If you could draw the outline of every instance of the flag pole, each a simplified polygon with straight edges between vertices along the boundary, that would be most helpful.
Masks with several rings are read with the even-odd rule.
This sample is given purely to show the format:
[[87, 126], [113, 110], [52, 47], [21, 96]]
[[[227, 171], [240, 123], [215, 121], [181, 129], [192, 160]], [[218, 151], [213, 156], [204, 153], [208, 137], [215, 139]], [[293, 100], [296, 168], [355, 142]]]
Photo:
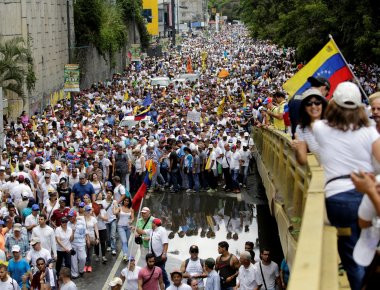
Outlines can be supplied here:
[[342, 53], [338, 46], [333, 38], [334, 37], [330, 34], [328, 35], [330, 39], [331, 40], [332, 40], [336, 47], [338, 51], [342, 58], [349, 70], [352, 74], [363, 95], [364, 95], [367, 100], [368, 100], [368, 97], [366, 93], [360, 83], [358, 79], [352, 70]]

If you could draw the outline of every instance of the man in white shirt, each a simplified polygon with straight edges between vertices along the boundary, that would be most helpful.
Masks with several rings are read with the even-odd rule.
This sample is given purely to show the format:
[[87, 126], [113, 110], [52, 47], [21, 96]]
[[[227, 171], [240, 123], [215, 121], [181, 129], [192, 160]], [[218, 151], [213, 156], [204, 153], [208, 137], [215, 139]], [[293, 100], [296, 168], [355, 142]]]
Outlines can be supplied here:
[[155, 255], [155, 257], [160, 257], [161, 262], [157, 263], [156, 261], [156, 266], [160, 267], [162, 271], [165, 288], [169, 287], [170, 284], [167, 273], [165, 269], [166, 259], [167, 261], [168, 240], [168, 236], [167, 232], [165, 228], [161, 226], [161, 219], [155, 218], [152, 222], [152, 229], [146, 229], [144, 230], [136, 228], [136, 232], [141, 235], [150, 235], [149, 246], [149, 252]]
[[245, 290], [249, 290], [258, 289], [258, 285], [256, 281], [257, 279], [257, 268], [256, 270], [254, 264], [251, 263], [251, 254], [247, 251], [243, 251], [240, 255], [240, 261], [241, 265], [239, 269], [238, 281], [237, 288], [240, 289]]
[[263, 248], [261, 251], [261, 261], [255, 265], [257, 273], [257, 279], [256, 281], [259, 286], [264, 289], [271, 290], [275, 290], [278, 284], [280, 288], [281, 287], [280, 280], [279, 269], [277, 264], [270, 259], [270, 251], [267, 249]]
[[46, 262], [51, 259], [51, 255], [49, 251], [44, 248], [41, 247], [41, 242], [39, 238], [35, 237], [31, 240], [30, 244], [32, 247], [32, 248], [28, 253], [26, 257], [27, 261], [35, 268], [35, 271], [37, 271], [36, 262], [39, 257], [43, 258]]
[[231, 148], [232, 152], [231, 157], [231, 164], [230, 164], [232, 179], [233, 192], [238, 193], [240, 192], [240, 188], [238, 180], [239, 170], [240, 170], [241, 156], [238, 150], [236, 150], [236, 145], [233, 145]]
[[247, 180], [248, 174], [249, 164], [251, 156], [251, 152], [248, 147], [248, 146], [243, 145], [243, 147], [240, 151], [239, 154], [240, 152], [242, 162], [241, 163], [241, 168], [240, 172], [244, 173], [243, 174], [243, 187], [246, 188], [247, 184]]
[[39, 217], [39, 225], [33, 228], [32, 233], [32, 239], [36, 237], [41, 241], [41, 246], [49, 251], [49, 253], [53, 255], [54, 259], [58, 258], [57, 257], [57, 251], [55, 235], [54, 231], [51, 227], [46, 224], [47, 217], [43, 214], [42, 213]]
[[7, 269], [7, 266], [4, 264], [0, 264], [0, 289], [3, 290], [20, 290], [20, 288], [17, 282], [9, 276]]
[[173, 282], [173, 285], [170, 286], [166, 289], [169, 290], [190, 290], [192, 289], [189, 285], [182, 283], [182, 280], [183, 276], [181, 271], [179, 270], [173, 270], [171, 273], [171, 278]]

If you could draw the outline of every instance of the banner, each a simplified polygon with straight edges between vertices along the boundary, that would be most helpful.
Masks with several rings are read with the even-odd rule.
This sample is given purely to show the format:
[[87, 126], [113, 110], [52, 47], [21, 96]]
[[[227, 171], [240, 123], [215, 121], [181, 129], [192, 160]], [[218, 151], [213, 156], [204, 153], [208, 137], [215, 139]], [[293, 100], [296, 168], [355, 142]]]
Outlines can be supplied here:
[[187, 114], [187, 122], [191, 121], [192, 122], [196, 123], [200, 123], [201, 113], [196, 111], [189, 111]]
[[77, 64], [66, 64], [64, 68], [64, 91], [67, 92], [80, 92], [79, 82], [80, 80], [80, 74], [79, 65]]
[[141, 61], [141, 49], [140, 44], [131, 44], [130, 53], [131, 51], [131, 61]]

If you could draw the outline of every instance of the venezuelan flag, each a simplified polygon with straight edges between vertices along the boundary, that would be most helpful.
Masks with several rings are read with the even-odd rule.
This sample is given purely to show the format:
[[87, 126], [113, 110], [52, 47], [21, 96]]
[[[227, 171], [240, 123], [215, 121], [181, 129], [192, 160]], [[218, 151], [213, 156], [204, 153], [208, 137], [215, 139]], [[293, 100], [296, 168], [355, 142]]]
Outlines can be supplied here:
[[300, 95], [312, 85], [306, 79], [311, 76], [318, 77], [323, 77], [329, 80], [330, 84], [330, 91], [328, 97], [332, 95], [337, 85], [342, 82], [354, 78], [350, 70], [346, 64], [333, 39], [331, 39], [318, 53], [315, 57], [291, 78], [283, 84], [283, 89], [291, 96]]
[[150, 105], [149, 107], [140, 112], [135, 115], [134, 119], [135, 121], [139, 121], [143, 119], [147, 116], [150, 111]]
[[156, 171], [157, 170], [156, 165], [153, 161], [154, 160], [147, 160], [146, 165], [146, 167], [147, 171], [143, 182], [141, 185], [133, 198], [132, 203], [132, 207], [136, 213], [137, 212], [138, 212], [141, 202], [144, 197], [147, 190], [151, 184], [152, 178]]

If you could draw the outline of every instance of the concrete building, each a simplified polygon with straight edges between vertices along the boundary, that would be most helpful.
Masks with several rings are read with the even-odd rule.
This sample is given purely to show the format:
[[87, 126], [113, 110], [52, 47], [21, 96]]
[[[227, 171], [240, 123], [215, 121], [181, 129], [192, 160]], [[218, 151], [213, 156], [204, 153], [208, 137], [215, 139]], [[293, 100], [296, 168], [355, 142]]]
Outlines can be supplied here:
[[[20, 36], [29, 41], [34, 61], [34, 67], [37, 79], [35, 90], [29, 94], [26, 91], [27, 101], [24, 107], [27, 111], [32, 112], [39, 110], [48, 103], [50, 94], [60, 90], [63, 86], [63, 77], [64, 65], [68, 63], [68, 48], [67, 11], [66, 0], [4, 0], [0, 2], [0, 34], [4, 39], [16, 37]], [[22, 109], [22, 101], [14, 98], [9, 98], [8, 103], [10, 108], [14, 108], [16, 116]], [[74, 42], [74, 27], [73, 18], [72, 1], [69, 1], [70, 8], [71, 38]]]

